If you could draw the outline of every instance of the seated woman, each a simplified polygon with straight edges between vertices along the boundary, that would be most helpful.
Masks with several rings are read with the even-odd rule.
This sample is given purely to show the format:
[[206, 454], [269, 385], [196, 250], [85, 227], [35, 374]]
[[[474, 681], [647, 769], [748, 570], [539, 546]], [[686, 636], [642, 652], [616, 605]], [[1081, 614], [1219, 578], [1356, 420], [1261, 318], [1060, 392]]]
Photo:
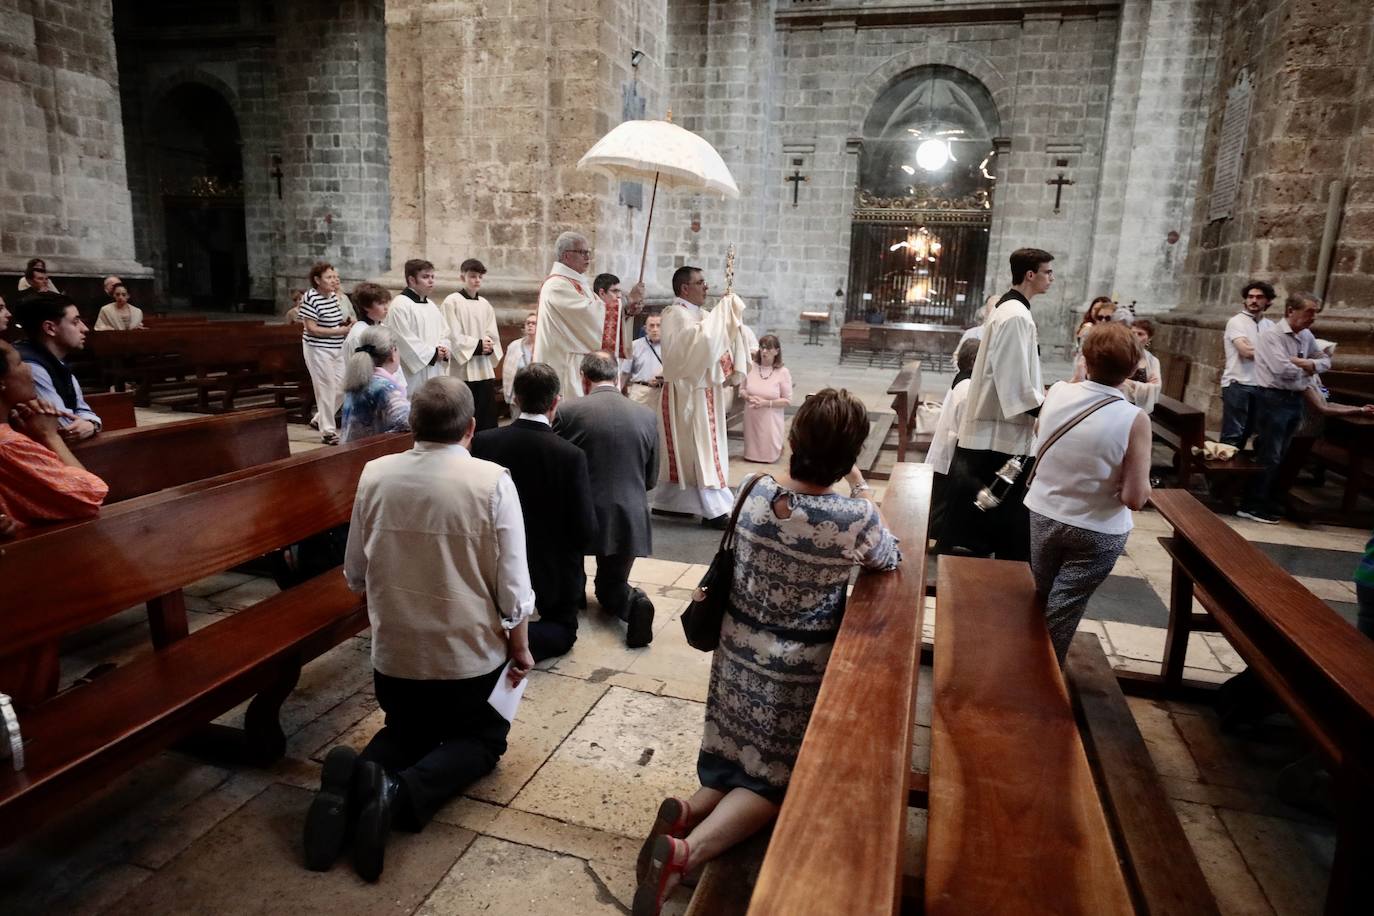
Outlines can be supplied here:
[[[1084, 341], [1087, 381], [1055, 383], [1046, 395], [1037, 420], [1036, 459], [1025, 499], [1030, 521], [1031, 567], [1056, 655], [1062, 668], [1070, 643], [1091, 596], [1111, 572], [1133, 526], [1132, 512], [1143, 507], [1150, 495], [1151, 425], [1147, 414], [1124, 397], [1124, 388], [1140, 360], [1141, 346], [1130, 328], [1118, 322], [1096, 328]], [[1047, 444], [1062, 429], [1062, 436]], [[1087, 408], [1100, 407], [1085, 415]]]
[[344, 443], [388, 432], [409, 430], [409, 405], [404, 377], [400, 370], [397, 348], [391, 331], [382, 325], [373, 325], [366, 328], [359, 337], [355, 350], [346, 355], [344, 382], [343, 435]]
[[505, 404], [510, 406], [512, 418], [518, 413], [513, 406], [513, 384], [517, 372], [533, 362], [533, 350], [538, 320], [536, 312], [529, 312], [523, 323], [523, 337], [513, 343], [506, 350], [501, 363], [500, 373]]
[[22, 527], [38, 523], [80, 519], [96, 515], [109, 490], [105, 482], [84, 469], [60, 435], [59, 418], [63, 411], [38, 397], [28, 363], [24, 363], [15, 347], [0, 340], [0, 409], [11, 423], [0, 422], [0, 536], [11, 536]]
[[1130, 327], [1141, 347], [1141, 357], [1135, 371], [1127, 381], [1123, 389], [1129, 399], [1136, 405], [1148, 413], [1153, 409], [1158, 400], [1162, 387], [1162, 377], [1160, 361], [1150, 350], [1151, 342], [1156, 329], [1152, 321], [1141, 318], [1134, 321]]
[[[870, 428], [864, 404], [844, 390], [826, 388], [807, 399], [795, 415], [789, 436], [789, 473], [781, 478], [762, 476], [746, 497], [738, 518], [737, 552], [729, 607], [713, 659], [698, 773], [701, 786], [689, 799], [666, 798], [639, 856], [632, 916], [654, 916], [682, 876], [770, 824], [781, 805], [840, 624], [853, 565], [879, 570], [895, 569], [901, 558], [896, 539], [889, 531], [855, 462]], [[834, 494], [830, 487], [842, 478], [849, 484], [849, 495]]]
[[93, 330], [129, 330], [143, 327], [143, 311], [130, 303], [128, 288], [121, 284], [117, 284], [112, 289], [113, 301], [103, 306], [100, 311]]

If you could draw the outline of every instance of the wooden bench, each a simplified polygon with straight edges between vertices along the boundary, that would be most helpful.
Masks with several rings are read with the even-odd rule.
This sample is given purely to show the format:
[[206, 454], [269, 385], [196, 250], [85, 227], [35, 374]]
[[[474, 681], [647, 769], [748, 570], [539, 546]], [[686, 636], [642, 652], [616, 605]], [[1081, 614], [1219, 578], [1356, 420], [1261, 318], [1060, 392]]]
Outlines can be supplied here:
[[905, 363], [886, 392], [893, 396], [892, 407], [896, 414], [897, 438], [897, 462], [904, 462], [916, 424], [916, 414], [921, 402], [921, 364], [918, 360]]
[[[1165, 692], [1177, 692], [1184, 684], [1183, 671], [1188, 639], [1194, 631], [1219, 630], [1312, 740], [1332, 769], [1338, 808], [1338, 838], [1326, 905], [1326, 913], [1368, 913], [1374, 910], [1374, 872], [1367, 866], [1374, 849], [1374, 642], [1364, 638], [1328, 606], [1192, 496], [1181, 490], [1156, 490], [1151, 502], [1174, 530], [1174, 537], [1160, 539], [1173, 560], [1168, 629], [1159, 682]], [[1205, 611], [1194, 613], [1194, 598]]]
[[288, 326], [264, 326], [259, 322], [222, 321], [177, 325], [135, 333], [112, 331], [91, 332], [74, 368], [80, 375], [92, 377], [91, 385], [122, 390], [132, 383], [138, 406], [148, 406], [155, 391], [182, 390], [196, 386], [187, 379], [203, 378], [216, 373], [240, 371], [255, 364], [258, 349], [295, 342], [300, 347], [300, 329]]
[[1207, 461], [1192, 452], [1194, 448], [1201, 449], [1206, 439], [1206, 414], [1200, 410], [1161, 393], [1150, 415], [1153, 439], [1163, 443], [1174, 452], [1174, 471], [1179, 487], [1188, 487], [1194, 474], [1201, 473], [1213, 484], [1215, 493], [1225, 497], [1233, 494], [1236, 487], [1245, 479], [1262, 472], [1263, 468], [1248, 457], [1240, 453], [1225, 461]]
[[85, 400], [102, 422], [102, 433], [134, 428], [137, 425], [133, 393], [123, 392], [85, 394]]
[[935, 643], [933, 713], [924, 911], [929, 916], [945, 914], [1124, 914], [1134, 912], [1131, 901], [1027, 564], [944, 555], [939, 562]]
[[[194, 582], [347, 521], [361, 470], [366, 461], [407, 448], [410, 435], [395, 434], [295, 456], [273, 464], [127, 501], [88, 521], [32, 530], [0, 547], [8, 595], [43, 596], [44, 614], [32, 614], [33, 603], [10, 600], [0, 606], [0, 688], [18, 699], [27, 761], [24, 771], [0, 770], [0, 845], [12, 841], [105, 785], [111, 777], [187, 737], [206, 734], [206, 724], [252, 696], [243, 731], [233, 746], [244, 761], [265, 762], [279, 758], [286, 743], [277, 715], [305, 663], [368, 625], [363, 599], [347, 590], [337, 569], [190, 634], [181, 590]], [[154, 649], [88, 683], [56, 695], [58, 646], [65, 636], [147, 601]], [[59, 557], [80, 575], [54, 575], [51, 558]]]
[[1219, 908], [1155, 767], [1116, 677], [1096, 635], [1080, 631], [1072, 641], [1064, 669], [1082, 741], [1118, 850], [1137, 913], [1150, 916], [1218, 916]]
[[[907, 548], [902, 565], [895, 572], [860, 575], [851, 594], [781, 811], [774, 827], [748, 909], [749, 914], [848, 913], [896, 913], [899, 903], [909, 804], [924, 802], [924, 775], [911, 772], [911, 745], [925, 593], [925, 540], [932, 474], [927, 466], [904, 464], [895, 469], [882, 503], [886, 520]], [[739, 883], [752, 874], [749, 843], [707, 866], [692, 903], [692, 912], [717, 916], [749, 899], [748, 888]]]
[[200, 417], [153, 426], [105, 432], [73, 445], [73, 452], [83, 465], [110, 485], [107, 505], [197, 480], [209, 478], [288, 457], [290, 453], [285, 410], [263, 409], [206, 417]]

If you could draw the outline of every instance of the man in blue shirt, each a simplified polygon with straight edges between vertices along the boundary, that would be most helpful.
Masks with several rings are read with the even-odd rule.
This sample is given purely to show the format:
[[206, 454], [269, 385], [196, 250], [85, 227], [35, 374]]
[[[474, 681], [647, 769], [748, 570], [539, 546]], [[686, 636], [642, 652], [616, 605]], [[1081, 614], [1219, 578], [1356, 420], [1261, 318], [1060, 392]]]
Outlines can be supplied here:
[[1309, 291], [1290, 294], [1285, 304], [1285, 317], [1259, 332], [1254, 358], [1254, 377], [1258, 388], [1256, 430], [1255, 459], [1265, 470], [1253, 480], [1237, 516], [1266, 524], [1277, 524], [1281, 519], [1280, 495], [1273, 492], [1280, 464], [1303, 415], [1304, 391], [1311, 385], [1314, 376], [1331, 368], [1331, 358], [1320, 349], [1310, 328], [1322, 306], [1321, 299]]
[[22, 297], [15, 310], [28, 338], [16, 346], [22, 358], [30, 367], [38, 397], [68, 413], [60, 420], [62, 436], [70, 442], [86, 439], [100, 431], [102, 423], [82, 395], [79, 384], [65, 361], [69, 354], [84, 347], [88, 328], [81, 319], [77, 307], [67, 295], [51, 292], [38, 292]]

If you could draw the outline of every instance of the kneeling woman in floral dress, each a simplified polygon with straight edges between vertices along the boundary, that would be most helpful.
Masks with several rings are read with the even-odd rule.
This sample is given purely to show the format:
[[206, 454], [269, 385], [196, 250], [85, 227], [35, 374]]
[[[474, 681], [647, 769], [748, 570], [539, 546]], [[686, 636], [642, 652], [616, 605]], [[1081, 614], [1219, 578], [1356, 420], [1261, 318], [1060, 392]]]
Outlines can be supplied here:
[[[869, 429], [865, 405], [845, 390], [825, 389], [807, 399], [796, 414], [791, 428], [789, 473], [779, 479], [764, 475], [748, 494], [738, 520], [734, 577], [726, 616], [712, 666], [704, 735], [698, 762], [699, 789], [688, 799], [666, 798], [640, 854], [633, 916], [652, 916], [683, 875], [755, 833], [777, 817], [842, 618], [850, 572], [856, 564], [875, 570], [892, 570], [900, 561], [899, 549], [855, 463]], [[835, 494], [830, 488], [843, 477], [849, 495]]]

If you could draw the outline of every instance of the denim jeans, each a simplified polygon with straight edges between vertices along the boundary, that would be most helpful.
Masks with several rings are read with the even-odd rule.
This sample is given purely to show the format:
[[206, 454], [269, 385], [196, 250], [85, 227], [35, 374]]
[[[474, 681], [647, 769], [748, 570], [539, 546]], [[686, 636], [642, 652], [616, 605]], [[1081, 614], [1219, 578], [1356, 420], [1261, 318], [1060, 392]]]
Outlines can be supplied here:
[[1243, 449], [1257, 426], [1257, 413], [1256, 404], [1258, 393], [1264, 390], [1256, 386], [1233, 382], [1222, 389], [1222, 413], [1220, 442]]
[[1255, 461], [1265, 469], [1255, 479], [1245, 497], [1244, 508], [1248, 510], [1273, 511], [1280, 508], [1272, 490], [1282, 461], [1289, 444], [1303, 417], [1304, 406], [1302, 392], [1282, 389], [1260, 388], [1253, 405], [1257, 413], [1254, 421], [1256, 430]]

